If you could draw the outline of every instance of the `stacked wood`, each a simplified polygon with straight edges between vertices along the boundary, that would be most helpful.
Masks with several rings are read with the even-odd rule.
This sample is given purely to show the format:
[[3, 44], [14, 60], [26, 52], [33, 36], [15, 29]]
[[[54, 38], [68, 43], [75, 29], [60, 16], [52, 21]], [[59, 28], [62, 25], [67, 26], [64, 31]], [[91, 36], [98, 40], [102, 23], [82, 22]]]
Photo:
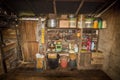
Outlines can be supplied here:
[[6, 29], [2, 31], [3, 36], [4, 34], [3, 38], [6, 39], [16, 39], [16, 33], [15, 29]]

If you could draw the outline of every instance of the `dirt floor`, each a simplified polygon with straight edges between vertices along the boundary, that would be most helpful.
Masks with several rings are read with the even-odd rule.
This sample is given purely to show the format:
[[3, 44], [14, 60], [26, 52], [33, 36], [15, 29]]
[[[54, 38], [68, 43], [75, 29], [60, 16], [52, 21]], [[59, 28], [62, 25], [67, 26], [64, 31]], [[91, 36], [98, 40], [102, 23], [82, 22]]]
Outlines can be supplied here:
[[111, 80], [103, 71], [99, 70], [77, 70], [75, 69], [76, 70], [65, 69], [61, 69], [59, 68], [55, 70], [52, 70], [48, 69], [41, 72], [34, 68], [29, 66], [27, 67], [26, 68], [24, 64], [23, 67], [20, 67], [7, 73], [6, 75], [0, 76], [0, 80]]
[[16, 70], [11, 72], [10, 72], [3, 76], [2, 76], [0, 80], [111, 80], [103, 71], [99, 70], [79, 70], [81, 71], [76, 70], [68, 71], [62, 70], [58, 71], [60, 70], [49, 70], [41, 72], [37, 71], [33, 69], [24, 69], [26, 70], [22, 69], [17, 70], [19, 69]]

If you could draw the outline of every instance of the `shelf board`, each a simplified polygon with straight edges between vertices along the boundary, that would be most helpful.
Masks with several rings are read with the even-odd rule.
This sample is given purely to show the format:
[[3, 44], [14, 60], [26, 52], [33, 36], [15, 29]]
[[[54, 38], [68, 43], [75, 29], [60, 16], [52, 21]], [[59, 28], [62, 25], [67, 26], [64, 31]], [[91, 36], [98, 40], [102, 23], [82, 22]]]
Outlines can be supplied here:
[[60, 54], [69, 53], [69, 52], [62, 51], [62, 52], [51, 51], [47, 51], [47, 53], [56, 53]]
[[51, 29], [55, 30], [64, 29], [81, 29], [79, 28], [46, 28], [49, 30], [50, 29], [51, 31]]
[[96, 30], [105, 29], [103, 28], [60, 28], [56, 27], [58, 28], [46, 28], [49, 29], [85, 29]]
[[100, 30], [100, 28], [81, 28], [84, 30]]
[[90, 51], [81, 51], [79, 52], [84, 54], [85, 52], [85, 54], [88, 53], [93, 53]]

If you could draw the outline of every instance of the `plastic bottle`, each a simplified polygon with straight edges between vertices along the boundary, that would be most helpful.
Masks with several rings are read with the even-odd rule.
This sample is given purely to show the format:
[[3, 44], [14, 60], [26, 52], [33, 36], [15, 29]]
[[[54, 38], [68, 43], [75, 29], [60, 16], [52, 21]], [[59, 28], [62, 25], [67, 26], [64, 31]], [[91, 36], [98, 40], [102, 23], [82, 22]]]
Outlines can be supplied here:
[[96, 19], [95, 21], [94, 19], [93, 28], [98, 28], [98, 20]]
[[77, 53], [79, 49], [78, 48], [77, 43], [76, 45], [75, 43], [74, 48], [75, 53]]
[[100, 17], [98, 20], [98, 28], [101, 29], [102, 27], [102, 19]]
[[95, 44], [94, 41], [92, 41], [91, 46], [91, 51], [95, 50], [94, 49]]

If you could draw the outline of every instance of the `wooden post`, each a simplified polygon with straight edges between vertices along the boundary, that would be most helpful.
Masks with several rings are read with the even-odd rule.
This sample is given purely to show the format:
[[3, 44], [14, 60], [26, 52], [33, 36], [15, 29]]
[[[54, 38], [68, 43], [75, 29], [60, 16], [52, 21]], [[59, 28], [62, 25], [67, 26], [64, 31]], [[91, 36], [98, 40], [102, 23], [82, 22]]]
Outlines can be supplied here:
[[82, 42], [82, 31], [83, 31], [81, 27], [80, 32], [81, 32], [80, 36], [78, 40], [79, 42], [78, 41], [79, 45], [79, 49], [77, 61], [77, 69], [80, 69], [80, 53], [82, 45], [81, 46]]
[[99, 33], [100, 30], [98, 28], [98, 34], [96, 34], [97, 36], [97, 41], [96, 45], [97, 43], [96, 48], [96, 52], [98, 52], [99, 41], [99, 37], [100, 31]]
[[3, 44], [3, 39], [2, 30], [0, 30], [0, 39], [1, 45], [0, 46], [1, 54], [1, 58], [2, 68], [5, 74], [6, 72], [7, 74], [7, 68], [4, 57]]
[[17, 51], [18, 54], [17, 55], [18, 59], [23, 60], [22, 55], [20, 43], [19, 38], [20, 40], [19, 36], [18, 27], [15, 27], [16, 34], [17, 44], [17, 49], [18, 53]]

